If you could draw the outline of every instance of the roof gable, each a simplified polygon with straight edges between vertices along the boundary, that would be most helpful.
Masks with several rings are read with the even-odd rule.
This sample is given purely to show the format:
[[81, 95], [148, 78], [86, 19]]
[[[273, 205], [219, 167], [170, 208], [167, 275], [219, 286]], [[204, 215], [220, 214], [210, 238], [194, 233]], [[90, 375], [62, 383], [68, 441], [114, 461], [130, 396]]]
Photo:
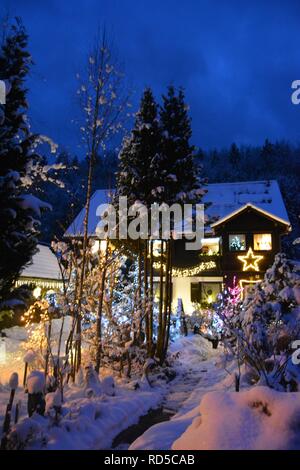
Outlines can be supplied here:
[[251, 208], [261, 214], [273, 220], [289, 227], [290, 227], [290, 223], [287, 221], [275, 215], [270, 213], [265, 210], [258, 207], [251, 203], [248, 203], [236, 210], [223, 217], [211, 225], [212, 228], [214, 228], [237, 216], [247, 209], [247, 208]]

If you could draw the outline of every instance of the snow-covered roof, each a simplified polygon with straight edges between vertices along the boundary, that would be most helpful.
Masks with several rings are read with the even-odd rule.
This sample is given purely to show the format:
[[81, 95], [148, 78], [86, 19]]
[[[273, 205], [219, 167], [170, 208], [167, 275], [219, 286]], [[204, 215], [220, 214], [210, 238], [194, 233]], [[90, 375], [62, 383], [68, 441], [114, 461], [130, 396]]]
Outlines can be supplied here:
[[61, 280], [62, 278], [57, 259], [55, 255], [52, 252], [49, 247], [39, 244], [37, 245], [38, 250], [37, 253], [33, 256], [32, 260], [32, 264], [25, 268], [20, 275], [20, 279], [25, 278], [45, 279], [50, 280]]
[[212, 229], [213, 228], [221, 224], [222, 224], [226, 221], [239, 214], [246, 209], [250, 207], [251, 208], [262, 214], [275, 220], [285, 225], [291, 226], [289, 222], [257, 206], [251, 203], [247, 203], [236, 210], [230, 213], [222, 218], [217, 220], [216, 222], [211, 224]]
[[[97, 209], [99, 205], [108, 203], [111, 201], [111, 197], [114, 191], [105, 189], [101, 189], [95, 191], [91, 198], [89, 214], [88, 233], [89, 236], [95, 236], [97, 224], [99, 223], [100, 219], [96, 214]], [[85, 212], [85, 208], [83, 208], [65, 232], [64, 236], [69, 237], [78, 237], [83, 235], [83, 224]]]
[[[283, 223], [290, 224], [288, 216], [280, 190], [278, 183], [273, 179], [268, 181], [260, 181], [208, 184], [206, 188], [208, 190], [201, 202], [210, 203], [209, 207], [205, 210], [208, 217], [220, 220], [237, 211], [249, 204], [256, 208], [261, 209], [267, 215], [272, 216]], [[95, 191], [91, 199], [88, 232], [89, 236], [96, 236], [96, 227], [99, 221], [99, 217], [96, 214], [97, 207], [101, 204], [109, 203], [112, 192], [111, 190], [104, 189]], [[83, 232], [83, 222], [85, 209], [82, 209], [65, 233], [65, 236], [82, 236]]]
[[207, 214], [212, 217], [218, 217], [218, 219], [222, 219], [245, 206], [249, 203], [258, 208], [290, 224], [288, 216], [280, 190], [279, 186], [276, 180], [271, 180], [267, 181], [258, 181], [227, 183], [214, 183], [207, 186], [208, 191], [204, 198], [204, 202], [211, 202], [211, 206], [207, 210]]

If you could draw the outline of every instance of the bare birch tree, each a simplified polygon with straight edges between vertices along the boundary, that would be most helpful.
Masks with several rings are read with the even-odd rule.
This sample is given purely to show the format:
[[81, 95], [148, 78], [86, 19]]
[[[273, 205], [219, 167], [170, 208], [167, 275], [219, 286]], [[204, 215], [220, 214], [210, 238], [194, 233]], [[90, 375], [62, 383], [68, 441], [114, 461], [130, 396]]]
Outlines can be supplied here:
[[124, 80], [124, 74], [120, 71], [116, 56], [113, 50], [112, 43], [105, 30], [98, 34], [93, 50], [89, 56], [85, 77], [78, 76], [80, 82], [79, 93], [83, 122], [81, 128], [82, 137], [86, 152], [86, 157], [88, 164], [88, 170], [86, 190], [85, 213], [83, 225], [82, 265], [79, 280], [78, 293], [76, 305], [76, 338], [75, 342], [76, 370], [81, 366], [81, 321], [84, 283], [86, 263], [86, 257], [89, 235], [88, 229], [90, 204], [92, 193], [93, 172], [96, 160], [105, 149], [114, 136], [123, 128], [124, 121], [127, 115], [128, 95], [125, 91]]

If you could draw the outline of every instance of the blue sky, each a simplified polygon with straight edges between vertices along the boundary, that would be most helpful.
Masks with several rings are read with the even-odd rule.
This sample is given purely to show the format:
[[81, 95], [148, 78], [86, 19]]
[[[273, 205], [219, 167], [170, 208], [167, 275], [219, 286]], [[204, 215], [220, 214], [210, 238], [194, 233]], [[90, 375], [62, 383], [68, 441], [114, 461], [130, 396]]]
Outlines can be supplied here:
[[270, 140], [287, 139], [293, 142], [299, 142], [300, 106], [291, 105], [291, 81], [300, 78], [300, 2], [268, 0], [253, 1], [163, 0], [2, 0], [2, 12], [21, 16], [30, 36], [30, 50], [35, 63], [29, 81], [30, 116], [34, 130], [50, 136], [59, 144], [75, 153], [78, 151], [78, 128], [71, 122], [78, 109], [76, 101], [76, 72], [81, 70], [99, 25], [105, 24], [112, 31], [119, 56], [124, 64], [127, 77], [135, 91], [133, 103], [136, 109], [144, 86], [151, 86], [157, 98], [164, 92], [168, 84], [181, 85], [185, 88], [193, 124], [193, 143], [205, 149], [230, 145], [234, 141], [240, 144], [261, 144], [267, 136]]

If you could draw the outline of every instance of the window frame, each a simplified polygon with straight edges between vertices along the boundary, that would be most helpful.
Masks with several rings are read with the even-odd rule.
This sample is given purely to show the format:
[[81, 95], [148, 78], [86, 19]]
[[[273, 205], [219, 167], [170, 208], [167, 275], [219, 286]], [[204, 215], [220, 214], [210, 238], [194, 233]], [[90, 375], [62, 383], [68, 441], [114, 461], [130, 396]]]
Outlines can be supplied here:
[[[232, 232], [228, 234], [228, 249], [230, 253], [235, 253], [246, 252], [247, 250], [247, 235], [244, 231], [244, 233], [234, 233]], [[245, 248], [240, 250], [232, 250], [230, 247], [230, 237], [233, 236], [243, 236], [244, 238], [245, 244]]]
[[[273, 250], [273, 236], [272, 232], [267, 232], [263, 231], [265, 232], [256, 232], [252, 234], [252, 239], [253, 251], [269, 253]], [[266, 250], [260, 249], [255, 248], [255, 236], [257, 235], [270, 235], [271, 237], [271, 248]]]
[[[205, 303], [207, 299], [204, 299], [205, 290], [208, 290], [210, 287], [212, 290], [212, 294], [214, 291], [213, 287], [217, 287], [218, 293], [217, 295], [221, 293], [222, 289], [222, 283], [217, 281], [210, 281], [206, 280], [208, 281], [202, 281], [201, 284], [201, 302]], [[213, 303], [217, 301], [217, 297], [215, 301], [214, 299], [212, 302]], [[206, 294], [210, 295], [207, 291]]]
[[[201, 282], [199, 281], [195, 282], [191, 282], [190, 285], [190, 299], [191, 303], [201, 303], [202, 293], [202, 289]], [[193, 286], [194, 286], [197, 285], [197, 291], [198, 289], [197, 296], [197, 300], [194, 300], [193, 296], [192, 295]]]

